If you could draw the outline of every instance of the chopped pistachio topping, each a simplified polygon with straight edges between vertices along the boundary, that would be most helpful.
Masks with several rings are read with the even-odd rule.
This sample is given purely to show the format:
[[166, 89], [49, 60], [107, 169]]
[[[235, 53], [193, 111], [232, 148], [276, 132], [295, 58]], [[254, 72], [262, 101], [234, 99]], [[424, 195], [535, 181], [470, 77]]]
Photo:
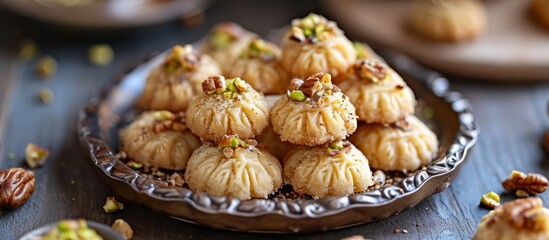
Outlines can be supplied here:
[[55, 59], [51, 56], [47, 55], [40, 58], [37, 63], [35, 70], [38, 75], [43, 78], [48, 78], [52, 76], [56, 73], [57, 67], [57, 63]]
[[104, 66], [108, 65], [113, 61], [114, 57], [114, 52], [111, 46], [107, 44], [95, 44], [97, 45], [92, 45], [88, 50], [88, 58], [89, 62], [97, 66]]
[[227, 148], [247, 147], [248, 147], [248, 144], [244, 141], [240, 140], [238, 136], [236, 135], [226, 135], [218, 144], [218, 148], [222, 149]]
[[237, 97], [239, 93], [247, 92], [249, 89], [249, 85], [243, 80], [237, 77], [232, 79], [226, 79], [222, 76], [213, 76], [203, 81], [202, 86], [204, 93], [211, 95], [220, 95], [227, 99], [233, 99]]
[[25, 160], [29, 167], [34, 168], [43, 166], [47, 160], [49, 155], [49, 150], [32, 143], [28, 143], [26, 146], [25, 155]]
[[480, 204], [488, 208], [492, 208], [492, 209], [500, 205], [500, 196], [496, 193], [492, 191], [482, 196], [481, 199]]
[[187, 129], [187, 128], [184, 122], [185, 117], [183, 111], [179, 112], [173, 113], [169, 111], [163, 110], [161, 111], [155, 111], [153, 114], [154, 119], [153, 126], [153, 132], [158, 133], [165, 131], [183, 131]]
[[306, 98], [303, 92], [299, 90], [293, 90], [290, 94], [290, 99], [293, 101], [304, 101]]
[[338, 141], [334, 141], [329, 143], [327, 147], [327, 153], [331, 156], [335, 156], [339, 154], [343, 151], [349, 150], [351, 146], [351, 143], [348, 141], [344, 140], [340, 140]]
[[242, 52], [241, 57], [255, 58], [260, 59], [265, 62], [275, 61], [276, 57], [276, 46], [272, 44], [266, 42], [258, 38], [254, 38], [250, 43], [247, 49], [246, 49]]
[[59, 222], [56, 227], [52, 229], [48, 232], [41, 236], [35, 239], [48, 240], [52, 239], [60, 240], [58, 239], [67, 240], [77, 239], [80, 240], [101, 240], [102, 238], [95, 230], [88, 228], [86, 221], [82, 219], [76, 220], [78, 221], [72, 220], [64, 220]]
[[362, 80], [366, 80], [375, 83], [377, 83], [385, 79], [388, 75], [388, 71], [386, 66], [382, 63], [378, 61], [367, 59], [360, 59], [355, 63], [354, 67], [355, 73], [358, 78]]
[[291, 34], [291, 39], [301, 42], [308, 42], [313, 44], [324, 40], [330, 37], [340, 33], [340, 31], [337, 27], [334, 22], [329, 21], [325, 18], [321, 16], [316, 14], [310, 13], [309, 15], [301, 19], [297, 19], [292, 22]]
[[230, 46], [236, 39], [236, 37], [224, 29], [218, 29], [212, 33], [208, 40], [209, 44], [213, 46], [214, 48], [219, 49], [224, 49]]
[[38, 52], [38, 48], [36, 44], [31, 40], [29, 39], [27, 39], [22, 42], [21, 47], [19, 53], [19, 57], [24, 60], [30, 60], [34, 58], [37, 54]]
[[368, 46], [363, 43], [359, 42], [353, 42], [353, 46], [354, 48], [358, 59], [370, 58], [372, 54], [371, 49], [370, 50]]
[[315, 102], [319, 101], [322, 97], [326, 97], [331, 95], [335, 92], [339, 92], [340, 90], [337, 86], [333, 85], [331, 81], [331, 75], [326, 73], [318, 73], [311, 76], [304, 80], [298, 78], [291, 80], [291, 85], [292, 91], [288, 93], [288, 97], [293, 101], [311, 101]]
[[41, 102], [45, 104], [48, 104], [53, 100], [54, 96], [53, 92], [48, 88], [44, 88], [40, 90], [38, 94], [38, 97]]
[[192, 45], [188, 44], [184, 46], [177, 45], [173, 47], [170, 53], [167, 57], [164, 63], [164, 69], [169, 73], [174, 73], [179, 70], [188, 71], [196, 71], [200, 60], [199, 54], [193, 49]]
[[107, 199], [105, 204], [103, 207], [104, 211], [107, 213], [113, 213], [124, 209], [124, 205], [116, 200], [114, 197], [107, 197]]
[[126, 163], [126, 165], [133, 169], [139, 169], [143, 167], [143, 164], [133, 161], [130, 161]]

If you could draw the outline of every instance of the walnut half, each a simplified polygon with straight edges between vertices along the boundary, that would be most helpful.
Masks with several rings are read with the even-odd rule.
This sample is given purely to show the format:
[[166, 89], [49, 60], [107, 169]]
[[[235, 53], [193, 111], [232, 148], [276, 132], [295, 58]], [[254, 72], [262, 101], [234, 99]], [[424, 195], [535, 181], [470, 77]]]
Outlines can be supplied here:
[[0, 208], [16, 208], [20, 206], [26, 202], [34, 191], [35, 187], [35, 177], [33, 172], [26, 170], [22, 168], [12, 168], [0, 171]]
[[509, 178], [505, 180], [502, 184], [505, 189], [509, 191], [522, 190], [534, 195], [537, 194], [542, 193], [548, 189], [549, 185], [549, 181], [543, 175], [532, 173], [527, 174], [517, 171], [512, 171], [512, 172]]

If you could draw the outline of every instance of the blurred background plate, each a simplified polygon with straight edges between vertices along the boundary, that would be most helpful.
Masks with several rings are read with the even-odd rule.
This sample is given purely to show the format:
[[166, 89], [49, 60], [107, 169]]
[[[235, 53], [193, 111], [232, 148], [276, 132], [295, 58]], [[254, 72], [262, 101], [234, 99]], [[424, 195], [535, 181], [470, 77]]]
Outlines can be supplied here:
[[145, 26], [173, 20], [185, 15], [199, 13], [204, 9], [210, 6], [215, 0], [0, 0], [0, 5], [26, 16], [39, 20], [58, 24], [76, 27], [97, 28], [123, 28]]
[[347, 34], [363, 39], [375, 46], [391, 47], [405, 52], [424, 64], [441, 71], [461, 76], [500, 81], [532, 81], [549, 80], [549, 32], [541, 28], [530, 18], [528, 10], [531, 1], [504, 0], [494, 1], [483, 1], [487, 9], [488, 23], [484, 33], [473, 41], [456, 44], [450, 43], [437, 43], [419, 38], [405, 28], [406, 19], [412, 0], [394, 0], [390, 1], [372, 0], [348, 0], [344, 1], [324, 0], [325, 10], [345, 29]]

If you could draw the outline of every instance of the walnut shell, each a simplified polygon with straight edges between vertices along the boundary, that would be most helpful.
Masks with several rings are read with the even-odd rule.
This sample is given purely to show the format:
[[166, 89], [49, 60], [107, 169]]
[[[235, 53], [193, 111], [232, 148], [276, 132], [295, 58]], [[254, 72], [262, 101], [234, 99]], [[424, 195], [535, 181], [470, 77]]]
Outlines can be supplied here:
[[13, 209], [18, 207], [25, 203], [30, 197], [34, 191], [35, 187], [35, 177], [33, 172], [26, 170], [22, 168], [12, 168], [0, 171], [0, 208], [8, 208]]

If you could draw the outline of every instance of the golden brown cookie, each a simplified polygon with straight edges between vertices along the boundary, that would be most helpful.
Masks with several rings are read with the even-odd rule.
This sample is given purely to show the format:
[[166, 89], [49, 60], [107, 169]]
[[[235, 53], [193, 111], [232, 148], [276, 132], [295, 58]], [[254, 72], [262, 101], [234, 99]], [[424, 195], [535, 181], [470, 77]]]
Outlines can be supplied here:
[[258, 38], [254, 38], [235, 61], [225, 75], [229, 78], [236, 77], [240, 77], [244, 79], [255, 89], [266, 94], [281, 94], [285, 92], [290, 80], [290, 78], [280, 65], [279, 63], [281, 55], [279, 47], [274, 44], [264, 41]]
[[483, 32], [485, 28], [487, 19], [485, 9], [483, 3], [477, 0], [416, 0], [413, 5], [408, 20], [408, 26], [418, 35], [427, 39], [438, 41], [453, 42], [468, 40], [475, 38]]
[[539, 240], [545, 240], [549, 239], [549, 209], [543, 207], [543, 203], [541, 199], [537, 197], [530, 197], [528, 198], [523, 198], [508, 202], [497, 208], [491, 211], [485, 216], [481, 220], [479, 227], [473, 238], [475, 240], [491, 240], [495, 239], [502, 240], [514, 240], [518, 239]]
[[538, 22], [541, 25], [547, 29], [549, 29], [549, 0], [533, 0], [532, 3], [531, 9], [533, 16]]
[[247, 48], [252, 38], [257, 36], [253, 33], [246, 30], [241, 26], [235, 23], [229, 22], [226, 22], [215, 25], [203, 41], [202, 50], [213, 58], [220, 65], [225, 75], [231, 69], [233, 61], [239, 57], [243, 50]]
[[350, 137], [350, 141], [360, 149], [368, 159], [372, 168], [390, 171], [413, 171], [423, 166], [430, 164], [435, 157], [438, 151], [438, 143], [437, 136], [422, 122], [414, 116], [409, 116], [404, 120], [394, 124], [387, 126], [379, 124], [363, 124], [359, 125], [358, 130]]
[[342, 196], [364, 191], [373, 184], [372, 173], [368, 164], [368, 159], [356, 148], [348, 141], [337, 141], [323, 146], [311, 147], [313, 148], [302, 147], [291, 152], [286, 156], [283, 162], [283, 174], [285, 183], [291, 184], [296, 192], [300, 194], [307, 194], [312, 196], [321, 198], [325, 197]]
[[375, 60], [361, 59], [355, 63], [347, 80], [338, 84], [345, 95], [347, 95], [355, 107], [359, 120], [368, 123], [392, 123], [400, 120], [409, 115], [414, 113], [416, 102], [413, 92], [396, 72], [386, 65]]
[[296, 19], [292, 21], [291, 28], [285, 35], [281, 43], [282, 53], [282, 65], [292, 76], [304, 78], [318, 72], [325, 72], [331, 74], [334, 79], [340, 78], [347, 73], [347, 69], [356, 61], [356, 54], [354, 50], [353, 45], [345, 36], [343, 32], [338, 28], [336, 23], [316, 14], [311, 14], [301, 19]]
[[164, 169], [177, 170], [182, 170], [186, 168], [188, 160], [194, 150], [200, 146], [200, 140], [188, 130], [184, 124], [184, 112], [173, 113], [166, 111], [149, 111], [141, 114], [128, 126], [120, 131], [121, 148], [131, 159], [147, 166], [151, 166]]
[[243, 80], [239, 78], [230, 79], [226, 79], [222, 76], [214, 76], [207, 79], [203, 82], [203, 92], [192, 99], [187, 110], [186, 119], [187, 125], [191, 131], [202, 139], [216, 142], [221, 140], [226, 135], [238, 134], [241, 139], [248, 139], [260, 135], [269, 123], [269, 111], [263, 95], [252, 88]]
[[338, 87], [332, 84], [330, 74], [319, 73], [304, 79], [293, 79], [291, 85], [292, 91], [277, 101], [271, 111], [271, 123], [275, 132], [280, 135], [281, 140], [300, 145], [314, 146], [333, 141], [344, 139], [355, 131], [357, 126], [357, 117], [355, 113], [355, 108], [350, 102], [348, 97], [341, 92]]
[[198, 52], [190, 45], [180, 46], [176, 45], [171, 50], [162, 64], [153, 70], [147, 79], [145, 88], [137, 102], [138, 106], [145, 109], [157, 110], [184, 111], [187, 107], [191, 98], [199, 92], [202, 81], [212, 75], [218, 75], [221, 71], [213, 59], [206, 55]]
[[255, 198], [266, 198], [275, 191], [282, 185], [282, 179], [281, 166], [278, 160], [266, 151], [257, 148], [249, 141], [245, 142], [234, 136], [228, 136], [217, 145], [206, 143], [194, 152], [189, 161], [184, 177], [190, 189], [196, 192], [205, 192], [213, 196], [222, 197], [232, 197], [244, 200]]

